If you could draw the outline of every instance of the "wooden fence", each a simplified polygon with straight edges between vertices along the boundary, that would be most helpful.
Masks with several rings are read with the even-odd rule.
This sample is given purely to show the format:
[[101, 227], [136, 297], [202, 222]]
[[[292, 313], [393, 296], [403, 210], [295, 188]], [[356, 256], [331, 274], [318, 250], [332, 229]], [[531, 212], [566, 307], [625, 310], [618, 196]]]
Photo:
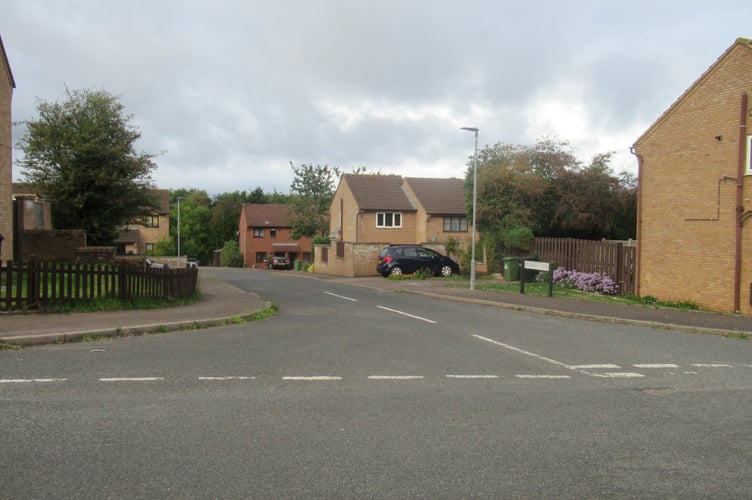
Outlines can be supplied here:
[[198, 279], [198, 270], [195, 266], [178, 269], [156, 268], [124, 263], [112, 264], [90, 263], [76, 263], [45, 261], [9, 262], [5, 265], [0, 264], [0, 311], [43, 309], [50, 304], [76, 300], [91, 300], [99, 298], [111, 298], [128, 301], [140, 298], [172, 299], [190, 297], [196, 292]]
[[571, 271], [606, 274], [618, 284], [620, 295], [635, 293], [635, 274], [636, 248], [632, 242], [595, 241], [566, 238], [535, 238], [533, 252], [539, 260], [555, 263], [557, 267], [562, 267]]

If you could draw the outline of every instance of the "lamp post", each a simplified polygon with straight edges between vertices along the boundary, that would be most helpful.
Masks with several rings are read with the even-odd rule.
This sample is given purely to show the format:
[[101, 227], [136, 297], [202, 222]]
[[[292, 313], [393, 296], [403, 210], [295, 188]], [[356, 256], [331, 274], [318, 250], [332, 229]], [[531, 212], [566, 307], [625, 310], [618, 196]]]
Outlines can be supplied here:
[[475, 137], [475, 143], [473, 165], [473, 197], [472, 220], [471, 264], [470, 277], [470, 289], [475, 290], [476, 272], [476, 216], [477, 194], [477, 165], [478, 143], [478, 128], [470, 127], [462, 127], [461, 130], [473, 132]]
[[177, 223], [177, 267], [180, 268], [181, 258], [180, 254], [181, 238], [180, 234], [181, 226], [180, 219], [181, 221], [181, 215], [180, 204], [182, 197], [177, 197], [178, 206]]

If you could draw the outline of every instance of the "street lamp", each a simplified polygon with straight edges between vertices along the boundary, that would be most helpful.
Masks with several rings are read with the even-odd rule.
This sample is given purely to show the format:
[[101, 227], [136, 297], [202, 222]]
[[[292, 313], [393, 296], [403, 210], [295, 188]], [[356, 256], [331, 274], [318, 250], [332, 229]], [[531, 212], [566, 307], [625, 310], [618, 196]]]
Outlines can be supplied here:
[[478, 128], [470, 127], [462, 127], [461, 130], [473, 132], [475, 137], [475, 143], [473, 165], [473, 198], [472, 221], [471, 263], [470, 278], [470, 289], [475, 290], [476, 272], [476, 216], [477, 194], [477, 165], [478, 143]]
[[180, 219], [181, 215], [180, 204], [182, 197], [177, 197], [178, 206], [177, 223], [177, 267], [180, 268], [181, 257], [180, 254], [180, 247], [181, 239], [180, 232], [181, 226]]

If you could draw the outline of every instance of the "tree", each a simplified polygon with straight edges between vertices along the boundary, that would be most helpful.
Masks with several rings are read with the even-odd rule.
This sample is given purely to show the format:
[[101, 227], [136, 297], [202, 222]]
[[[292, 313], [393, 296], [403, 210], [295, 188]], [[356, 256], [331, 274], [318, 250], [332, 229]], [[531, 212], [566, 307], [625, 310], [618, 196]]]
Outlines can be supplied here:
[[335, 181], [339, 178], [340, 170], [336, 167], [303, 164], [301, 167], [297, 168], [290, 162], [294, 174], [294, 178], [291, 186], [292, 204], [293, 208], [292, 233], [293, 238], [323, 236], [327, 233], [329, 225], [328, 218], [329, 207], [333, 198], [335, 186]]
[[65, 100], [52, 103], [40, 101], [37, 106], [39, 118], [25, 122], [28, 129], [17, 145], [24, 151], [24, 157], [19, 160], [26, 181], [33, 185], [39, 194], [53, 201], [53, 224], [60, 229], [85, 229], [89, 243], [94, 245], [111, 244], [120, 226], [137, 220], [148, 213], [148, 207], [157, 205], [151, 191], [154, 187], [150, 175], [156, 165], [152, 162], [153, 155], [135, 152], [134, 145], [140, 134], [130, 123], [131, 117], [123, 114], [124, 108], [115, 97], [104, 91], [79, 90], [74, 92], [66, 89]]

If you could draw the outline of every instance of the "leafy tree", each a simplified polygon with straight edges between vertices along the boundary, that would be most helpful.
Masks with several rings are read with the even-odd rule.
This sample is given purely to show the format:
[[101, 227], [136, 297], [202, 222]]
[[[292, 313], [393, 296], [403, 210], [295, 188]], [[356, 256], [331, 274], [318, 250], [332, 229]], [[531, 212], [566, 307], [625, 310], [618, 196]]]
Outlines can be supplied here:
[[303, 164], [301, 167], [297, 168], [290, 162], [294, 173], [294, 177], [291, 187], [292, 203], [293, 209], [292, 234], [293, 238], [304, 237], [313, 237], [317, 235], [325, 235], [328, 229], [328, 210], [334, 195], [335, 181], [339, 178], [340, 170], [336, 167]]
[[116, 97], [104, 91], [79, 90], [74, 92], [66, 89], [65, 100], [52, 103], [41, 101], [37, 104], [38, 119], [25, 122], [28, 129], [17, 145], [24, 151], [24, 157], [19, 160], [25, 179], [41, 194], [54, 201], [53, 222], [58, 229], [86, 229], [88, 242], [93, 245], [110, 244], [116, 235], [118, 227], [133, 221], [148, 213], [148, 207], [157, 205], [150, 191], [154, 187], [150, 175], [155, 166], [152, 155], [134, 151], [134, 145], [140, 134], [130, 123], [131, 117], [123, 114], [124, 108]]
[[220, 264], [225, 267], [242, 267], [242, 256], [239, 250], [238, 242], [234, 240], [229, 240], [223, 245], [220, 257]]

